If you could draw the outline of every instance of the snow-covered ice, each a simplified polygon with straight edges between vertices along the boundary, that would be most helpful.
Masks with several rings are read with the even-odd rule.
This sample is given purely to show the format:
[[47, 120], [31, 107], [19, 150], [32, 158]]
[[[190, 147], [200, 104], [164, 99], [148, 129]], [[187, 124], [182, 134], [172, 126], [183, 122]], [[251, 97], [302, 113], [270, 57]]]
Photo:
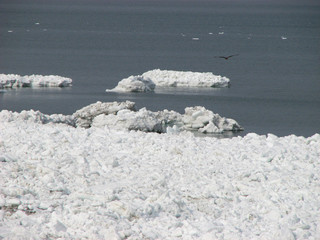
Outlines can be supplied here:
[[230, 86], [230, 78], [224, 77], [208, 72], [201, 73], [201, 72], [182, 71], [164, 70], [156, 69], [143, 73], [142, 75], [134, 76], [121, 80], [115, 88], [110, 90], [108, 89], [105, 91], [128, 92], [142, 92], [153, 91], [157, 87], [213, 87], [217, 88]]
[[23, 87], [67, 87], [72, 85], [72, 79], [64, 77], [53, 75], [41, 76], [43, 75], [36, 75], [22, 76], [15, 74], [0, 74], [0, 89], [2, 88]]
[[157, 86], [163, 86], [168, 87], [166, 86], [179, 87], [228, 87], [230, 82], [230, 81], [227, 77], [223, 77], [219, 75], [215, 75], [210, 72], [204, 72], [202, 73], [200, 72], [182, 71], [164, 70], [156, 69], [143, 73], [142, 76], [150, 78]]
[[[97, 103], [83, 109], [73, 116], [47, 115], [33, 111], [14, 113], [4, 110], [0, 112], [0, 239], [7, 239], [320, 239], [320, 134], [307, 138], [292, 135], [280, 138], [273, 135], [261, 136], [253, 133], [231, 139], [199, 138], [188, 132], [173, 134], [162, 134], [114, 129], [110, 125], [101, 127], [93, 126], [107, 115], [126, 117], [134, 112], [132, 102], [116, 103]], [[183, 118], [184, 122], [191, 122], [190, 118], [199, 120], [212, 116], [204, 108], [187, 108]], [[89, 117], [92, 121], [90, 128], [74, 127], [75, 116]], [[164, 111], [162, 115], [174, 115]]]

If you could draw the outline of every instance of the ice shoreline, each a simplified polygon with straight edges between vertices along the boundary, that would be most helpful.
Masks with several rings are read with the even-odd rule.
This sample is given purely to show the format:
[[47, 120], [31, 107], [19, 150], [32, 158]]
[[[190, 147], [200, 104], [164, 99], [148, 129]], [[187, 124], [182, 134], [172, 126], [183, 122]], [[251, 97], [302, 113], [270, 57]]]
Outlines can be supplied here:
[[[74, 122], [71, 116], [57, 115], [45, 115], [38, 112], [26, 111], [19, 113], [1, 111], [0, 119], [0, 238], [6, 239], [19, 238], [54, 238], [73, 239], [78, 238], [101, 239], [259, 239], [316, 239], [320, 237], [320, 201], [320, 161], [320, 135], [316, 134], [307, 138], [294, 136], [278, 137], [271, 134], [260, 136], [251, 132], [244, 137], [235, 137], [231, 139], [198, 138], [189, 132], [173, 132], [162, 134], [114, 129], [109, 126], [73, 127]], [[107, 109], [110, 113], [133, 108], [131, 102], [106, 104], [100, 103], [100, 108], [85, 108], [77, 114], [85, 119]], [[77, 124], [88, 124], [81, 121]], [[89, 123], [94, 121], [94, 116]]]
[[189, 133], [171, 134], [146, 133], [139, 131], [122, 131], [105, 128], [75, 128], [66, 124], [49, 122], [45, 124], [29, 119], [18, 119], [1, 120], [0, 129], [0, 176], [1, 182], [0, 205], [0, 236], [5, 239], [20, 238], [58, 238], [71, 239], [78, 238], [101, 239], [236, 239], [280, 239], [316, 239], [319, 235], [319, 201], [320, 165], [319, 161], [320, 149], [320, 134], [307, 138], [291, 136], [279, 138], [273, 135], [261, 136], [252, 133], [245, 136], [230, 139], [198, 138]]

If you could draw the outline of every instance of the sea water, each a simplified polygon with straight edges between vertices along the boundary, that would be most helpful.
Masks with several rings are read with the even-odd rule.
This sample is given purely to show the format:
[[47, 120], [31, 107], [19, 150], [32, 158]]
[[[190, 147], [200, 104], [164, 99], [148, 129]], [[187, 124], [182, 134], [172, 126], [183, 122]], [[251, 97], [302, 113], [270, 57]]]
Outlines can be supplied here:
[[[37, 74], [48, 75], [52, 74], [73, 78], [72, 88], [10, 89], [0, 95], [0, 110], [6, 109], [14, 111], [33, 109], [49, 114], [54, 113], [71, 114], [80, 108], [97, 101], [119, 101], [130, 100], [136, 102], [138, 108], [143, 107], [156, 111], [166, 109], [182, 112], [186, 106], [203, 106], [223, 116], [232, 118], [245, 128], [244, 134], [251, 132], [262, 134], [271, 133], [281, 136], [292, 134], [307, 136], [319, 133], [320, 105], [320, 3], [316, 1], [181, 1], [83, 1], [40, 1], [34, 0], [18, 1], [0, 0], [0, 73], [26, 75]], [[165, 70], [207, 72], [228, 77], [231, 81], [231, 87], [222, 89], [176, 88], [157, 88], [155, 93], [106, 93], [105, 89], [115, 87], [120, 80], [131, 75], [138, 75], [150, 70], [159, 68]], [[239, 54], [226, 60], [218, 57]]]

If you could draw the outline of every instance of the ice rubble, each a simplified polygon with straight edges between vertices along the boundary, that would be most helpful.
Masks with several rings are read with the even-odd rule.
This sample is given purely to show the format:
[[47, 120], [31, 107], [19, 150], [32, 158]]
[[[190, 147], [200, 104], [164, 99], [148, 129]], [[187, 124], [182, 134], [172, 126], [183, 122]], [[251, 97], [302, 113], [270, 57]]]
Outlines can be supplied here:
[[19, 87], [67, 87], [72, 85], [72, 79], [64, 77], [54, 75], [50, 75], [46, 76], [38, 75], [22, 76], [14, 74], [0, 74], [0, 89], [6, 88]]
[[167, 128], [179, 130], [186, 130], [197, 131], [205, 133], [222, 133], [225, 131], [241, 131], [243, 129], [235, 120], [223, 117], [208, 110], [203, 107], [189, 107], [185, 109], [185, 114], [181, 114], [177, 112], [165, 110], [156, 112], [153, 112], [143, 108], [137, 111], [135, 108], [135, 103], [128, 101], [124, 102], [116, 102], [106, 103], [98, 102], [85, 107], [73, 114], [76, 126], [85, 127], [107, 127], [120, 130], [137, 130], [147, 132], [154, 132], [163, 133], [167, 132]]
[[143, 73], [142, 75], [134, 76], [121, 80], [116, 87], [110, 90], [108, 89], [105, 91], [124, 92], [143, 92], [154, 91], [155, 87], [218, 87], [228, 87], [230, 84], [230, 80], [226, 77], [218, 76], [213, 74], [209, 72], [204, 73], [196, 72], [184, 71], [180, 71], [164, 70], [156, 69]]
[[0, 121], [17, 121], [19, 120], [29, 122], [45, 124], [50, 123], [61, 123], [76, 127], [90, 128], [91, 127], [109, 128], [117, 130], [131, 130], [149, 132], [166, 133], [167, 131], [174, 132], [178, 132], [186, 130], [191, 131], [198, 131], [204, 133], [222, 133], [226, 131], [240, 131], [244, 129], [233, 119], [223, 117], [208, 110], [203, 107], [186, 107], [184, 115], [174, 111], [165, 110], [156, 112], [149, 111], [145, 107], [136, 111], [135, 103], [130, 101], [120, 102], [99, 102], [99, 101], [76, 111], [73, 115], [67, 115], [57, 114], [47, 115], [40, 112], [32, 110], [19, 113], [6, 110], [0, 111]]
[[[261, 136], [252, 133], [245, 136], [230, 139], [198, 138], [187, 132], [176, 134], [159, 134], [136, 131], [121, 131], [106, 127], [77, 128], [61, 123], [74, 117], [57, 115], [45, 116], [37, 112], [27, 111], [18, 114], [7, 111], [1, 111], [0, 119], [0, 239], [188, 239], [320, 239], [320, 160], [320, 134], [307, 138], [292, 135], [280, 138], [273, 135]], [[125, 115], [131, 112], [129, 103], [117, 104], [110, 104], [114, 109], [109, 115], [90, 113], [88, 108], [78, 115], [92, 117], [94, 122], [116, 112]], [[186, 112], [185, 119], [198, 116], [198, 108], [195, 112], [191, 109]], [[104, 104], [96, 104], [103, 110]]]

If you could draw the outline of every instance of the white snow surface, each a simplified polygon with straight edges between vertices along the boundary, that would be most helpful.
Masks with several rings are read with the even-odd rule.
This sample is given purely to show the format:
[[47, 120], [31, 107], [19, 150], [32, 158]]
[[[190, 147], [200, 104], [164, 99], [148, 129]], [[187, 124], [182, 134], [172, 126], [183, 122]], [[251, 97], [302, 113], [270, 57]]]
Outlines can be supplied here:
[[[271, 239], [320, 239], [320, 135], [316, 134], [307, 138], [292, 135], [280, 138], [270, 134], [264, 137], [253, 133], [231, 139], [199, 138], [188, 132], [169, 134], [146, 133], [139, 131], [116, 130], [110, 127], [73, 127], [68, 122], [75, 116], [52, 115], [48, 116], [34, 111], [26, 111], [15, 113], [4, 110], [0, 112], [0, 239]], [[111, 115], [122, 111], [123, 116], [129, 113], [125, 105], [130, 106], [129, 102], [121, 103], [108, 103], [115, 110]], [[105, 116], [100, 114], [93, 118], [94, 123]], [[106, 107], [100, 102], [100, 109]]]
[[48, 76], [38, 75], [22, 76], [15, 74], [0, 74], [0, 89], [2, 88], [23, 87], [67, 87], [72, 85], [72, 79], [64, 77], [53, 75], [46, 75]]
[[107, 89], [106, 92], [146, 92], [153, 91], [157, 87], [217, 87], [215, 88], [224, 87], [229, 87], [230, 83], [230, 79], [219, 75], [215, 75], [209, 72], [202, 73], [198, 72], [185, 71], [181, 71], [165, 70], [156, 69], [144, 73], [141, 75], [135, 76], [131, 76], [120, 81], [116, 87], [112, 89]]

